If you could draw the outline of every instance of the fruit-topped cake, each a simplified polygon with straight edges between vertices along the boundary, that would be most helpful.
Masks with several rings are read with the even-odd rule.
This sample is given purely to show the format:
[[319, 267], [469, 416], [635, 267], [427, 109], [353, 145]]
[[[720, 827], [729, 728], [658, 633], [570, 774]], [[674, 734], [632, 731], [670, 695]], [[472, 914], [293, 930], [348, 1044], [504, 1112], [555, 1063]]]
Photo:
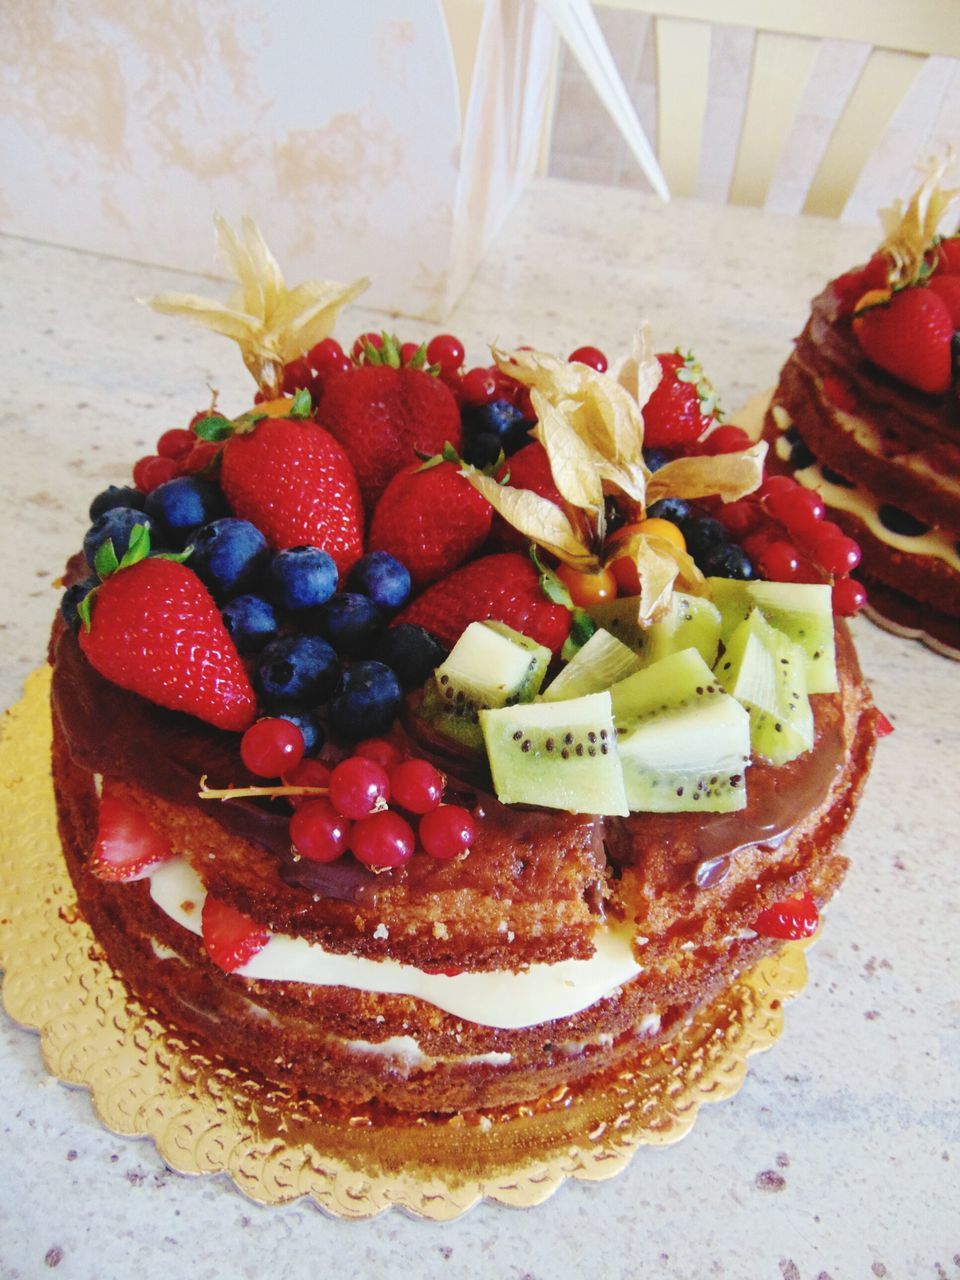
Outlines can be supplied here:
[[811, 314], [783, 370], [768, 413], [765, 434], [771, 445], [771, 466], [789, 473], [826, 506], [829, 526], [857, 541], [863, 556], [854, 573], [866, 589], [871, 616], [890, 629], [918, 637], [950, 656], [960, 657], [960, 409], [957, 356], [960, 325], [960, 235], [956, 234], [958, 191], [941, 188], [946, 164], [937, 164], [903, 209], [899, 202], [881, 214], [886, 237], [868, 262], [832, 280], [813, 302]]
[[645, 331], [614, 373], [596, 347], [579, 347], [566, 361], [532, 349], [494, 350], [492, 364], [466, 367], [462, 344], [446, 333], [419, 344], [367, 332], [346, 350], [331, 336], [337, 312], [360, 288], [310, 282], [290, 290], [252, 223], [238, 237], [221, 223], [219, 236], [241, 284], [229, 306], [174, 294], [153, 301], [160, 310], [190, 315], [238, 340], [258, 387], [237, 415], [212, 405], [165, 431], [132, 478], [95, 496], [82, 552], [73, 558], [51, 645], [55, 786], [64, 852], [83, 912], [106, 956], [137, 997], [204, 1050], [267, 1080], [338, 1102], [437, 1112], [511, 1106], [606, 1076], [657, 1045], [785, 939], [811, 936], [847, 865], [837, 846], [852, 815], [883, 720], [871, 705], [842, 616], [856, 608], [843, 557], [812, 556], [791, 582], [781, 572], [798, 529], [818, 526], [823, 513], [796, 485], [764, 475], [765, 446], [721, 419], [715, 393], [692, 355], [651, 352]]

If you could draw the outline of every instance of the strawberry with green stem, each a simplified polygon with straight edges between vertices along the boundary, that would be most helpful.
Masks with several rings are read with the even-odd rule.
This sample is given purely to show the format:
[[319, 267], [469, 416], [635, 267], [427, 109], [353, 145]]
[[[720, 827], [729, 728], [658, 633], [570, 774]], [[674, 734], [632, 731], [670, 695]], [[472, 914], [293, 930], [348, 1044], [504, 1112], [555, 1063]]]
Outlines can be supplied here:
[[182, 562], [190, 550], [178, 555], [150, 555], [150, 536], [145, 526], [135, 526], [126, 553], [118, 561], [111, 541], [103, 544], [96, 555], [95, 569], [102, 583], [86, 596], [78, 610], [82, 622], [77, 642], [92, 666], [108, 680], [168, 709], [185, 712], [222, 729], [242, 732], [253, 722], [257, 710], [255, 694], [241, 659], [224, 626], [217, 605], [197, 575]]

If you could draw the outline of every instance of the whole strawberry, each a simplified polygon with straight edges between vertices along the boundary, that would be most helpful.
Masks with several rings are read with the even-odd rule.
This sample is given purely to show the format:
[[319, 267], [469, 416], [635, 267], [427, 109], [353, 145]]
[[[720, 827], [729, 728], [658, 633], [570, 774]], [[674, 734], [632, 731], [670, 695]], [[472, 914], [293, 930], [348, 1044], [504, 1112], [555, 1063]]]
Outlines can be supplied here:
[[863, 352], [872, 362], [907, 385], [930, 394], [944, 394], [951, 385], [951, 343], [954, 329], [949, 306], [934, 290], [921, 286], [912, 286], [895, 291], [871, 290], [861, 298], [853, 317], [853, 329]]
[[395, 621], [419, 625], [450, 649], [470, 622], [491, 619], [500, 621], [556, 652], [562, 648], [570, 630], [571, 614], [565, 606], [552, 603], [544, 593], [538, 574], [528, 557], [518, 553], [504, 553], [483, 557], [463, 566], [431, 586], [398, 615]]
[[79, 645], [93, 667], [108, 680], [166, 708], [187, 713], [224, 730], [243, 731], [253, 722], [257, 711], [255, 695], [245, 669], [212, 597], [193, 571], [174, 559], [149, 556], [149, 537], [143, 529], [119, 564], [98, 553], [97, 569], [104, 581], [85, 598], [80, 611], [83, 623], [78, 634]]
[[452, 393], [442, 381], [421, 369], [407, 366], [397, 368], [372, 363], [359, 365], [328, 380], [316, 412], [317, 420], [343, 445], [353, 465], [367, 512], [372, 512], [391, 478], [417, 456], [440, 454], [446, 442], [459, 452], [462, 438], [460, 411]]
[[418, 591], [451, 572], [479, 550], [489, 534], [493, 512], [490, 503], [460, 474], [459, 463], [436, 458], [424, 463], [414, 463], [404, 467], [391, 479], [375, 508], [367, 539], [368, 551], [387, 551], [408, 568], [414, 590]]
[[673, 449], [694, 442], [712, 425], [718, 415], [715, 391], [693, 356], [674, 353], [656, 355], [661, 368], [661, 379], [642, 411], [644, 424], [644, 443], [645, 447]]
[[222, 448], [220, 484], [233, 512], [257, 526], [276, 551], [307, 544], [329, 552], [343, 576], [362, 553], [363, 508], [353, 468], [342, 446], [325, 429], [302, 417], [264, 418], [230, 436]]

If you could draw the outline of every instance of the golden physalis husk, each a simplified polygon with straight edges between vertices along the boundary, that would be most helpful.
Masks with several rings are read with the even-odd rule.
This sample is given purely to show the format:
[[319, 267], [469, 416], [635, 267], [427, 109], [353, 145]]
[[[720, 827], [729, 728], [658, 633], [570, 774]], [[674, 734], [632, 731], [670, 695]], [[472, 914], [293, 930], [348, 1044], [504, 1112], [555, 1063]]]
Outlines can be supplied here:
[[661, 371], [645, 326], [635, 336], [632, 351], [616, 377], [536, 351], [492, 352], [501, 371], [528, 387], [538, 421], [532, 432], [547, 452], [555, 484], [564, 502], [562, 507], [529, 491], [510, 487], [464, 464], [462, 473], [504, 519], [530, 540], [566, 564], [583, 572], [595, 572], [611, 559], [631, 558], [636, 565], [640, 584], [639, 621], [645, 625], [664, 613], [678, 580], [689, 591], [703, 590], [703, 576], [689, 555], [664, 538], [639, 531], [617, 543], [615, 554], [605, 553], [606, 528], [605, 497], [615, 492], [631, 521], [642, 521], [647, 506], [660, 497], [698, 498], [714, 494], [729, 502], [755, 490], [762, 478], [766, 445], [761, 443], [739, 453], [678, 459], [651, 474], [643, 459], [643, 407], [660, 381]]
[[215, 219], [217, 246], [240, 284], [227, 304], [195, 295], [170, 292], [146, 300], [147, 305], [160, 313], [186, 317], [237, 342], [245, 364], [265, 396], [279, 396], [284, 365], [302, 355], [333, 332], [339, 310], [369, 287], [365, 277], [346, 285], [327, 281], [307, 281], [289, 290], [277, 262], [252, 218], [243, 218], [240, 236], [218, 214]]
[[890, 287], [915, 284], [925, 273], [925, 257], [934, 245], [941, 222], [960, 197], [960, 188], [945, 189], [940, 185], [947, 172], [954, 164], [954, 154], [951, 148], [945, 157], [928, 162], [926, 178], [904, 207], [899, 199], [891, 206], [880, 211], [880, 219], [886, 236], [879, 250], [889, 255], [893, 264], [888, 276]]

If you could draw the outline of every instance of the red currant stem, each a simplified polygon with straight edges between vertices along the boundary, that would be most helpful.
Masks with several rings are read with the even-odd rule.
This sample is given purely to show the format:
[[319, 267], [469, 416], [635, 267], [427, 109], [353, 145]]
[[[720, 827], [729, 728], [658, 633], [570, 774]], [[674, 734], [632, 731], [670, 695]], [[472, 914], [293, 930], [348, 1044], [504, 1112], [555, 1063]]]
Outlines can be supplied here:
[[295, 795], [326, 796], [329, 792], [327, 787], [289, 785], [215, 789], [206, 787], [206, 774], [200, 778], [198, 797], [205, 800], [225, 800], [241, 798], [278, 797]]

